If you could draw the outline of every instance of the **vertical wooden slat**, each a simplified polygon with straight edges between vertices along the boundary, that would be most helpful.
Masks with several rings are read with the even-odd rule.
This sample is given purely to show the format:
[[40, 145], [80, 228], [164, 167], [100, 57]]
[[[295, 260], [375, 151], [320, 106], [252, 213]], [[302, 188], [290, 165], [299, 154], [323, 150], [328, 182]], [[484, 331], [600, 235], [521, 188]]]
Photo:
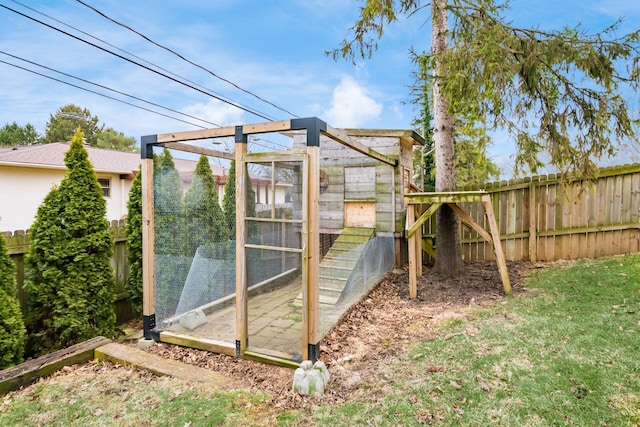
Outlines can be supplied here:
[[142, 160], [142, 231], [142, 263], [143, 273], [142, 277], [143, 285], [143, 316], [155, 316], [155, 311], [154, 300], [155, 296], [154, 267], [154, 216], [153, 211], [154, 207], [153, 188], [153, 158], [147, 158]]
[[248, 296], [246, 254], [246, 250], [245, 246], [247, 238], [246, 220], [247, 190], [248, 179], [246, 167], [243, 158], [247, 151], [247, 143], [235, 143], [236, 180], [236, 291], [236, 331], [237, 349], [241, 356], [246, 351], [248, 344]]
[[[627, 174], [622, 177], [622, 185], [620, 189], [620, 196], [621, 212], [620, 223], [627, 224], [631, 222], [631, 210], [630, 197], [626, 195], [631, 195], [633, 191], [632, 182], [632, 174]], [[623, 230], [621, 233], [620, 253], [631, 253], [631, 235], [633, 230]]]
[[532, 262], [537, 262], [537, 228], [536, 226], [538, 205], [536, 202], [536, 186], [534, 182], [531, 182], [528, 189], [528, 197], [529, 233], [528, 246], [529, 254], [528, 259]]
[[[640, 172], [636, 172], [632, 174], [631, 185], [631, 198], [630, 202], [631, 206], [630, 213], [630, 223], [640, 223]], [[633, 229], [634, 233], [631, 237], [631, 245], [630, 252], [636, 252], [640, 251], [640, 230], [634, 230]]]

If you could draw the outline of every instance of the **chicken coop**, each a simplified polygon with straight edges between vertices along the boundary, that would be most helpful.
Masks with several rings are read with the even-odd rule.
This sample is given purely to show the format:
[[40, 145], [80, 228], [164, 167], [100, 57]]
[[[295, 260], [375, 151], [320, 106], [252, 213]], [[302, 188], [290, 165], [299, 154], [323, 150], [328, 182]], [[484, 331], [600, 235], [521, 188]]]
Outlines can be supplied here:
[[[316, 117], [153, 135], [142, 137], [143, 227], [143, 317], [145, 338], [241, 357], [294, 366], [302, 360], [318, 360], [321, 340], [346, 311], [407, 256], [401, 245], [406, 215], [404, 196], [412, 182], [414, 147], [424, 142], [417, 133], [407, 130], [335, 129]], [[167, 151], [176, 159], [205, 157], [215, 176], [216, 194], [227, 221], [218, 226], [219, 234], [209, 235], [211, 216], [197, 214], [196, 161], [183, 162], [179, 172], [167, 172]], [[184, 185], [178, 186], [170, 176], [179, 177]]]

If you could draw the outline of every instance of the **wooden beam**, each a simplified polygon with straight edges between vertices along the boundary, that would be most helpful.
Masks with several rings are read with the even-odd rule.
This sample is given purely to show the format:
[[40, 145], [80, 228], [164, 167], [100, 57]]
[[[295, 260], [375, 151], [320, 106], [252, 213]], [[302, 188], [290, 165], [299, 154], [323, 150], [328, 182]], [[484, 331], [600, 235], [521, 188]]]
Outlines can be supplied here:
[[148, 316], [155, 315], [154, 298], [155, 291], [154, 272], [154, 210], [153, 187], [154, 183], [153, 170], [153, 159], [142, 159], [142, 261], [143, 274], [142, 276], [143, 286], [143, 315]]
[[[253, 163], [268, 163], [275, 162], [282, 163], [299, 162], [303, 161], [306, 157], [306, 150], [302, 149], [300, 150], [287, 150], [286, 155], [286, 161], [283, 162], [283, 156], [282, 152], [266, 152], [250, 153], [246, 153], [243, 160]], [[280, 163], [277, 167], [283, 167]], [[294, 165], [290, 168], [293, 169]]]
[[505, 294], [510, 295], [512, 294], [512, 290], [506, 264], [506, 260], [502, 246], [498, 229], [490, 197], [489, 195], [484, 195], [482, 198], [482, 203], [485, 210], [494, 244], [494, 249], [496, 256], [496, 260], [502, 281]]
[[182, 141], [198, 140], [205, 139], [225, 137], [235, 137], [235, 126], [227, 126], [225, 127], [204, 129], [200, 130], [178, 132], [161, 134], [157, 134], [157, 143], [170, 143]]
[[233, 379], [214, 371], [153, 354], [133, 347], [117, 343], [110, 343], [100, 347], [95, 350], [96, 358], [100, 360], [106, 360], [126, 366], [132, 366], [146, 370], [156, 375], [177, 377], [192, 382], [203, 383], [207, 386], [217, 389], [221, 389], [233, 382]]
[[198, 349], [208, 351], [219, 354], [224, 354], [230, 356], [235, 356], [235, 348], [234, 344], [216, 340], [182, 334], [171, 331], [162, 331], [160, 334], [160, 340], [161, 342], [173, 344], [185, 347]]
[[338, 129], [327, 126], [327, 130], [322, 133], [331, 139], [344, 145], [356, 151], [390, 165], [394, 167], [398, 166], [398, 161], [378, 152], [375, 150], [366, 146], [344, 132]]
[[181, 151], [204, 155], [231, 160], [235, 159], [235, 155], [232, 153], [191, 145], [179, 142], [172, 142], [163, 144], [165, 148], [175, 149]]
[[94, 350], [99, 347], [111, 342], [112, 341], [104, 337], [97, 337], [86, 341], [27, 361], [19, 365], [0, 371], [0, 395], [26, 386], [42, 377], [49, 376], [63, 367], [87, 362], [94, 359]]
[[243, 130], [243, 134], [247, 135], [250, 134], [255, 134], [275, 132], [281, 132], [291, 130], [291, 120], [283, 120], [281, 121], [276, 121], [260, 123], [252, 124], [248, 124], [242, 125]]
[[[429, 217], [433, 215], [442, 204], [443, 203], [435, 202], [410, 226], [407, 220], [407, 227], [410, 227], [406, 231], [406, 236], [409, 237], [413, 236], [416, 231], [424, 224]], [[407, 207], [407, 208], [411, 205], [408, 205]]]
[[441, 203], [450, 203], [473, 202], [482, 202], [482, 196], [488, 194], [483, 191], [466, 191], [464, 192], [449, 192], [435, 193], [431, 192], [427, 193], [409, 193], [404, 195], [405, 204]]
[[452, 208], [462, 222], [466, 224], [474, 230], [483, 237], [485, 241], [490, 242], [488, 243], [493, 244], [493, 240], [491, 236], [483, 227], [478, 224], [463, 210], [456, 204], [450, 203], [447, 205]]
[[[416, 251], [416, 241], [417, 239], [415, 233], [408, 237], [409, 274], [409, 295], [411, 299], [415, 299], [417, 296], [417, 275], [416, 260], [417, 256]], [[415, 221], [415, 210], [418, 207], [414, 205], [407, 205], [407, 227], [412, 227]]]
[[[225, 126], [227, 127], [212, 128], [199, 130], [178, 132], [161, 134], [157, 134], [157, 143], [166, 143], [224, 137], [235, 137], [236, 126]], [[244, 135], [252, 134], [287, 131], [291, 129], [290, 120], [279, 121], [251, 124], [242, 125]]]
[[247, 178], [246, 166], [243, 161], [243, 157], [247, 150], [247, 143], [236, 143], [235, 155], [236, 177], [236, 291], [236, 338], [239, 348], [240, 355], [244, 354], [248, 345], [248, 287], [245, 243], [247, 242], [246, 218]]

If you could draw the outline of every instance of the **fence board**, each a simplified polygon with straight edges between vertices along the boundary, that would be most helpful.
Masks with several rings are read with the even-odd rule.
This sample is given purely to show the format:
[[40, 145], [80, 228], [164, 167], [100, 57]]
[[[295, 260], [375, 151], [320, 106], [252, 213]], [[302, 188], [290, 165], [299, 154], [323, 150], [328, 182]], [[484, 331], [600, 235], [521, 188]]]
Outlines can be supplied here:
[[[129, 270], [127, 258], [125, 229], [124, 225], [124, 221], [113, 221], [110, 225], [110, 231], [114, 241], [114, 250], [110, 262], [114, 272], [114, 279], [116, 287], [115, 293], [116, 297], [114, 303], [118, 323], [123, 323], [133, 318], [127, 295], [126, 286]], [[23, 313], [26, 312], [27, 304], [27, 297], [23, 289], [25, 278], [25, 257], [28, 251], [30, 243], [29, 237], [24, 230], [20, 230], [13, 232], [4, 232], [8, 252], [15, 266], [15, 275], [18, 292], [18, 299]]]
[[[531, 260], [531, 250], [535, 251], [534, 260], [574, 259], [640, 252], [640, 164], [601, 169], [598, 179], [593, 182], [569, 179], [563, 183], [558, 175], [538, 176], [517, 181], [484, 184], [476, 187], [464, 187], [469, 191], [484, 189], [490, 194], [507, 260]], [[462, 250], [466, 260], [477, 261], [493, 260], [493, 253], [475, 232], [464, 229], [462, 235]], [[486, 227], [486, 222], [472, 206], [465, 206], [470, 216]], [[432, 229], [432, 222], [427, 222], [424, 229]], [[535, 236], [530, 240], [532, 232]]]

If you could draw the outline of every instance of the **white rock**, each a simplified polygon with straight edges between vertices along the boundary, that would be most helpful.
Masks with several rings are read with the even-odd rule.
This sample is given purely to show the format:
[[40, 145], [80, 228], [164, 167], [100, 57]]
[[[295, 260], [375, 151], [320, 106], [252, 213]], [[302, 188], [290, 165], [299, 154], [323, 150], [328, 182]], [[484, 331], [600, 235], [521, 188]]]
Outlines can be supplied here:
[[207, 323], [206, 316], [202, 310], [199, 309], [197, 310], [190, 311], [181, 316], [179, 322], [181, 326], [190, 331], [191, 331], [200, 326]]

